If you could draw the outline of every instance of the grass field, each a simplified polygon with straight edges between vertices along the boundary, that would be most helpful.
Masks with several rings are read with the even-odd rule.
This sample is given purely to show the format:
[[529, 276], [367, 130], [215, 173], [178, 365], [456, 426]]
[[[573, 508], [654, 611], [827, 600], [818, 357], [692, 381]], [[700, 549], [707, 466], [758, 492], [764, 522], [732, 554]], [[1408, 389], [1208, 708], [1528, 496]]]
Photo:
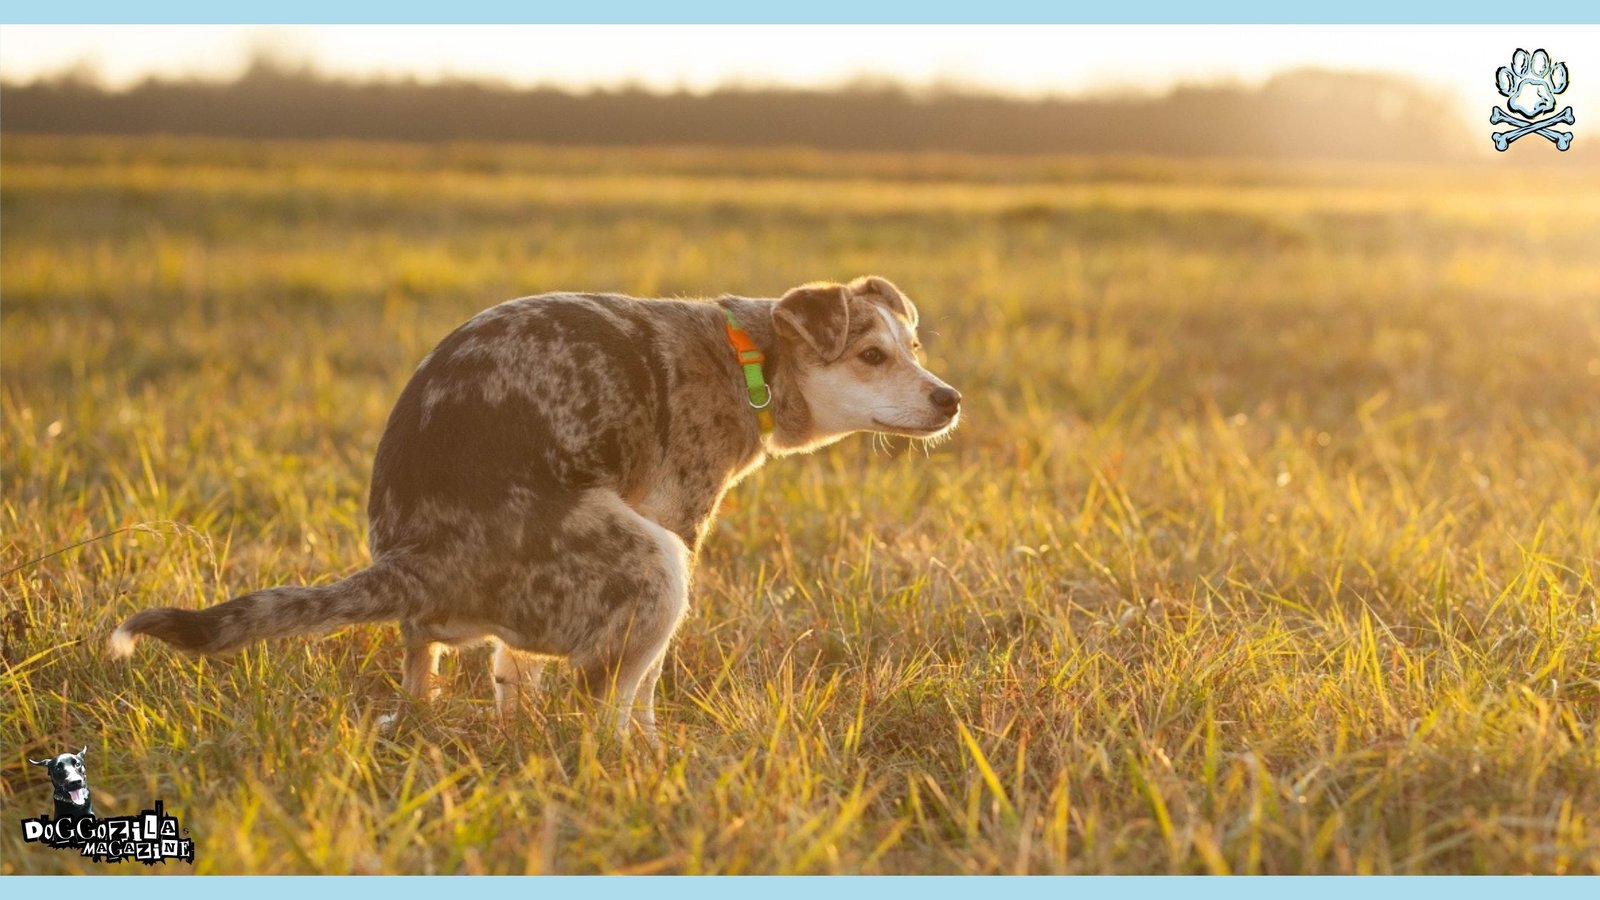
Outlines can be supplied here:
[[[1467, 170], [1085, 160], [5, 138], [0, 173], [3, 445], [0, 656], [0, 872], [94, 871], [94, 864], [22, 842], [14, 822], [50, 809], [48, 781], [25, 760], [85, 745], [100, 812], [129, 814], [159, 797], [192, 833], [199, 872], [1167, 873], [1600, 873], [1600, 193], [1557, 172], [1519, 173], [1516, 153]], [[108, 660], [103, 639], [119, 619], [147, 605], [207, 605], [258, 586], [330, 580], [365, 565], [365, 483], [385, 415], [417, 361], [455, 324], [494, 301], [553, 289], [771, 296], [798, 282], [867, 273], [890, 276], [921, 304], [931, 367], [966, 394], [965, 425], [937, 449], [854, 438], [816, 456], [775, 462], [732, 494], [710, 539], [660, 689], [664, 748], [608, 740], [560, 679], [516, 718], [496, 718], [482, 651], [447, 659], [444, 699], [391, 736], [373, 723], [396, 703], [399, 646], [393, 628], [360, 628], [197, 662], [149, 644], [127, 664]]]

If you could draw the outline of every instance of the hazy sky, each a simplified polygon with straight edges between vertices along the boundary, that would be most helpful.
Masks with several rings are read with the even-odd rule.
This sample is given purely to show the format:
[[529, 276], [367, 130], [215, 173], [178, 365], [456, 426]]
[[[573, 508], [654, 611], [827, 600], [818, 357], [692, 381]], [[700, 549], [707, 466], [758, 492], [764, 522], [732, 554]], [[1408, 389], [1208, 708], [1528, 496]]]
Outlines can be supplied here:
[[888, 76], [915, 84], [954, 81], [1019, 93], [1078, 93], [1108, 89], [1158, 90], [1178, 80], [1258, 81], [1279, 70], [1308, 64], [1409, 74], [1453, 92], [1462, 116], [1485, 119], [1495, 101], [1494, 73], [1516, 47], [1544, 47], [1570, 67], [1572, 86], [1561, 101], [1600, 116], [1600, 105], [1584, 102], [1600, 96], [1600, 27], [1528, 26], [358, 26], [7, 26], [0, 29], [0, 76], [19, 80], [86, 62], [112, 84], [124, 85], [150, 73], [228, 75], [237, 72], [253, 47], [266, 43], [336, 73], [489, 77], [520, 84], [613, 85], [632, 82], [658, 88], [704, 90], [729, 81], [820, 86], [863, 75]]

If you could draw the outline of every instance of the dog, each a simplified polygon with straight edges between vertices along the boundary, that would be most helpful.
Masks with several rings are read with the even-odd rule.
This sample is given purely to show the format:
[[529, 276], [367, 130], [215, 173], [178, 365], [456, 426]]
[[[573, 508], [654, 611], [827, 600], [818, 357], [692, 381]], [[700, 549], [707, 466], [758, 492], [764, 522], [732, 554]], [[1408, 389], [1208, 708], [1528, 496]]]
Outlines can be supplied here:
[[451, 333], [422, 361], [395, 405], [377, 449], [369, 498], [371, 566], [333, 584], [262, 589], [200, 611], [164, 607], [140, 612], [124, 621], [110, 638], [114, 653], [127, 656], [140, 636], [151, 636], [192, 654], [219, 654], [260, 639], [326, 632], [349, 624], [399, 621], [404, 650], [401, 687], [418, 698], [432, 697], [441, 648], [490, 640], [498, 709], [536, 682], [545, 658], [566, 658], [585, 693], [615, 702], [617, 730], [655, 733], [654, 691], [670, 639], [686, 612], [693, 563], [724, 493], [772, 456], [809, 452], [860, 430], [933, 440], [959, 424], [961, 394], [921, 365], [917, 307], [895, 285], [877, 276], [848, 282], [802, 284], [778, 298], [639, 299], [613, 294], [547, 294], [512, 300], [486, 310]]
[[77, 754], [65, 753], [47, 760], [29, 760], [32, 764], [46, 767], [52, 780], [54, 801], [54, 818], [94, 816], [91, 793], [87, 783], [84, 760], [87, 750], [86, 746]]

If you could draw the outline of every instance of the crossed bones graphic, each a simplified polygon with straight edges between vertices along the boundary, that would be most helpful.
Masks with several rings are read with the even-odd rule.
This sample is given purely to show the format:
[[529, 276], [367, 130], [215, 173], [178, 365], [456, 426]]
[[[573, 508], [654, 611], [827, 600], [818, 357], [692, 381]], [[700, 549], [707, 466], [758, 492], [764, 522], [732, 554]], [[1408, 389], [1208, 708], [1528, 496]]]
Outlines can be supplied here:
[[1568, 106], [1558, 114], [1542, 120], [1529, 121], [1518, 118], [1503, 111], [1498, 107], [1491, 109], [1490, 124], [1508, 123], [1519, 127], [1509, 131], [1493, 133], [1491, 136], [1498, 151], [1506, 151], [1511, 143], [1531, 133], [1536, 133], [1556, 144], [1558, 150], [1565, 151], [1570, 145], [1573, 136], [1571, 132], [1559, 131], [1548, 126], [1559, 124], [1575, 125], [1575, 115], [1572, 107]]

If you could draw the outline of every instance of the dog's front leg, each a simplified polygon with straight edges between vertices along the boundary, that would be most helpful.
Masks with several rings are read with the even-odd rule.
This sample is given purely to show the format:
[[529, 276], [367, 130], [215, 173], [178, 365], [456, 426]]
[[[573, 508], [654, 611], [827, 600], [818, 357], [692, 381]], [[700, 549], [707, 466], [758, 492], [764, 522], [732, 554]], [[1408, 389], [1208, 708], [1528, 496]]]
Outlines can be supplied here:
[[698, 552], [715, 519], [715, 514], [726, 491], [726, 486], [708, 483], [687, 486], [675, 484], [665, 486], [653, 492], [633, 507], [640, 515], [677, 536], [688, 549], [691, 562], [698, 558]]
[[525, 693], [530, 694], [537, 689], [542, 678], [544, 660], [520, 654], [502, 642], [496, 640], [492, 664], [497, 712], [503, 716], [510, 712], [511, 708]]

